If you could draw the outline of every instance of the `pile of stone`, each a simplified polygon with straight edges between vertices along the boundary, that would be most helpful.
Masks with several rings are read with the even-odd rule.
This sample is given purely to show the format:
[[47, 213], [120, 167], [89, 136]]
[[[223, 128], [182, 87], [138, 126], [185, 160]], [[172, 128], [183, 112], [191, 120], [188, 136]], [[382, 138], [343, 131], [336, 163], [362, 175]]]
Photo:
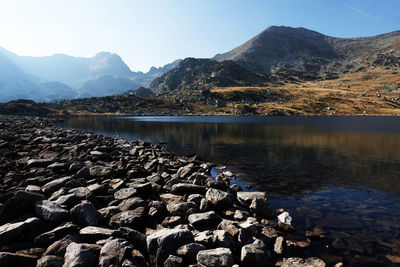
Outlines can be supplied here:
[[133, 142], [72, 130], [64, 130], [52, 126], [45, 119], [0, 117], [0, 266], [161, 266], [254, 266], [326, 266], [319, 258], [299, 258], [299, 245], [285, 239], [285, 231], [291, 231], [290, 216], [286, 213], [279, 214], [280, 222], [275, 211], [267, 202], [266, 194], [262, 192], [243, 192], [239, 186], [230, 184], [229, 178], [223, 176], [213, 179], [210, 174], [213, 164], [201, 161], [196, 157], [178, 157], [159, 146], [140, 141]]

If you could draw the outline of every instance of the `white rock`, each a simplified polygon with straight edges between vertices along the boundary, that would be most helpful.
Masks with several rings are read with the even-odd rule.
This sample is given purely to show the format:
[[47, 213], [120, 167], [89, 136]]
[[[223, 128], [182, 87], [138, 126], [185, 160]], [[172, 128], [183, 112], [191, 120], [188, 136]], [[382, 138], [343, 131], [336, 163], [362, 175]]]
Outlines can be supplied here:
[[291, 217], [288, 212], [285, 212], [281, 213], [278, 217], [278, 221], [285, 224], [290, 225], [291, 225], [292, 218]]

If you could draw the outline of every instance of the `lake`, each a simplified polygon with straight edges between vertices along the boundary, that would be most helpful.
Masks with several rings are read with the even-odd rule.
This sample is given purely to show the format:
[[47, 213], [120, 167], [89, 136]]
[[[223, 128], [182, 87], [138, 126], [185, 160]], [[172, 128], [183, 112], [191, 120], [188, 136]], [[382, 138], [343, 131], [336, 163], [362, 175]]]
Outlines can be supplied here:
[[283, 208], [289, 212], [293, 218], [293, 224], [297, 230], [290, 238], [297, 240], [304, 240], [306, 231], [318, 226], [326, 231], [327, 238], [316, 243], [314, 251], [329, 263], [342, 261], [351, 266], [390, 266], [389, 258], [395, 260], [400, 254], [400, 118], [396, 117], [273, 117], [183, 116], [181, 117], [135, 117], [113, 118], [94, 117], [69, 119], [57, 125], [62, 127], [89, 131], [130, 140], [143, 140], [162, 145], [178, 155], [196, 154], [205, 160], [224, 166], [236, 174], [238, 182], [242, 185], [251, 185], [255, 190], [268, 191], [270, 203], [276, 208]]

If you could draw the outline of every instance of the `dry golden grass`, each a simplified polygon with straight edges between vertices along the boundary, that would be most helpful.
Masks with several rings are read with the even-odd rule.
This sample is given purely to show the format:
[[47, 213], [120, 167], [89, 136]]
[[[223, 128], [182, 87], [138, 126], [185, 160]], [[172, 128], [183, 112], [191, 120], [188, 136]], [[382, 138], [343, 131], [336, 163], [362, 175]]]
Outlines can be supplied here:
[[[400, 115], [400, 71], [386, 70], [373, 70], [366, 72], [347, 74], [339, 78], [334, 80], [294, 83], [290, 83], [282, 85], [277, 85], [271, 84], [264, 87], [244, 87], [214, 88], [211, 92], [225, 99], [230, 99], [234, 95], [238, 93], [252, 95], [256, 94], [263, 95], [274, 94], [281, 97], [284, 101], [260, 102], [250, 106], [258, 115], [269, 114], [277, 114], [318, 115]], [[233, 113], [240, 107], [240, 104], [227, 104], [223, 110]]]

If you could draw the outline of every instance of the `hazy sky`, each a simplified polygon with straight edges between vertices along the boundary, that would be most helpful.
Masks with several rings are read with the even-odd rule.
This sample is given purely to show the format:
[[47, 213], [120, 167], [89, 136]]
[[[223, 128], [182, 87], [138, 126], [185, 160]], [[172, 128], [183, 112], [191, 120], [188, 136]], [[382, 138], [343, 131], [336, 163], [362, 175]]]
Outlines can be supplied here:
[[20, 55], [41, 56], [62, 53], [75, 56], [92, 56], [101, 51], [109, 51], [119, 54], [133, 71], [147, 71], [150, 66], [160, 66], [179, 58], [191, 57], [211, 57], [218, 53], [225, 52], [246, 41], [271, 25], [280, 25], [309, 28], [331, 36], [346, 37], [366, 36], [400, 30], [400, 0], [244, 0], [64, 0], [0, 0], [0, 46]]

